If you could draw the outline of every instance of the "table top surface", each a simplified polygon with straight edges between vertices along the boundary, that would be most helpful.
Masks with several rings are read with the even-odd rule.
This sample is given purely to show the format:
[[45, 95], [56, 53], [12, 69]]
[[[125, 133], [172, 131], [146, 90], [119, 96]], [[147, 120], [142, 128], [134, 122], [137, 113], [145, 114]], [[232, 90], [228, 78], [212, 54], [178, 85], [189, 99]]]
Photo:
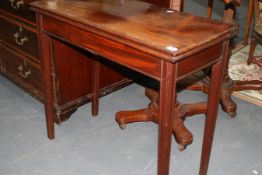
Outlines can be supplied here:
[[237, 27], [231, 24], [227, 24], [182, 12], [175, 11], [170, 9], [159, 7], [151, 4], [136, 0], [73, 0], [44, 0], [34, 2], [31, 4], [34, 10], [51, 13], [56, 15], [65, 17], [71, 20], [79, 22], [87, 27], [95, 28], [107, 33], [120, 37], [129, 41], [138, 43], [139, 45], [143, 45], [172, 56], [171, 61], [174, 62], [178, 56], [186, 52], [199, 48], [204, 47], [207, 43], [211, 43], [229, 35], [233, 35], [236, 31]]

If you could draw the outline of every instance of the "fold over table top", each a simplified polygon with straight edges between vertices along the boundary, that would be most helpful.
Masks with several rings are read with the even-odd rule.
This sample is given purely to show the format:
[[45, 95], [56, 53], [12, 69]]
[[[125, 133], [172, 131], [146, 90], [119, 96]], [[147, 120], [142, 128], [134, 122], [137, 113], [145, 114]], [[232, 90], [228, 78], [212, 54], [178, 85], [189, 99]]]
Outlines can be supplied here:
[[135, 47], [142, 47], [159, 53], [159, 55], [165, 55], [161, 58], [169, 61], [174, 62], [183, 57], [183, 54], [188, 53], [194, 54], [196, 52], [200, 49], [204, 49], [213, 44], [223, 41], [225, 38], [230, 37], [236, 33], [237, 27], [231, 24], [227, 24], [217, 21], [211, 20], [201, 17], [195, 16], [190, 14], [156, 6], [148, 3], [137, 0], [52, 0], [43, 0], [31, 3], [33, 10], [47, 14], [62, 16], [72, 21], [75, 21], [85, 25], [87, 30], [90, 28], [94, 28], [107, 35], [117, 36], [119, 38], [127, 44], [131, 44]]

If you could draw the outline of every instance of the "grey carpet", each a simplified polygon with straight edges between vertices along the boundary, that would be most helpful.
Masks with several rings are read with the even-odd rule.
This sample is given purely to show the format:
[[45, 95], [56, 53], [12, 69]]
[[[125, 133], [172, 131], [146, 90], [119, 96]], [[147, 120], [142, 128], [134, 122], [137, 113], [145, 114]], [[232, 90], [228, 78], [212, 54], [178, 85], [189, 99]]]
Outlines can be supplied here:
[[[120, 109], [138, 109], [147, 105], [148, 100], [144, 95], [144, 88], [135, 84], [118, 91], [102, 98], [100, 102], [100, 111], [98, 117], [91, 117], [90, 112], [90, 104], [85, 105], [72, 115], [71, 119], [59, 126], [56, 125], [56, 139], [52, 141], [48, 140], [46, 136], [46, 132], [43, 105], [0, 76], [0, 174], [3, 175], [61, 175], [135, 175], [147, 175], [156, 174], [157, 158], [157, 126], [153, 123], [136, 123], [128, 125], [126, 130], [120, 130], [114, 119], [114, 113]], [[242, 175], [255, 174], [251, 171], [262, 173], [262, 161], [261, 157], [262, 153], [261, 149], [262, 141], [261, 137], [262, 133], [262, 109], [238, 99], [234, 98], [238, 105], [238, 113], [237, 117], [233, 119], [220, 110], [219, 114], [214, 142], [213, 151], [210, 162], [209, 175], [231, 175], [235, 174]], [[194, 142], [183, 152], [178, 151], [177, 146], [173, 139], [171, 162], [171, 174], [184, 175], [198, 174], [198, 170], [203, 132], [204, 116], [200, 115], [186, 119], [186, 124], [194, 134]], [[206, 99], [206, 95], [198, 92], [184, 91], [178, 95], [180, 100], [186, 102], [192, 102]]]

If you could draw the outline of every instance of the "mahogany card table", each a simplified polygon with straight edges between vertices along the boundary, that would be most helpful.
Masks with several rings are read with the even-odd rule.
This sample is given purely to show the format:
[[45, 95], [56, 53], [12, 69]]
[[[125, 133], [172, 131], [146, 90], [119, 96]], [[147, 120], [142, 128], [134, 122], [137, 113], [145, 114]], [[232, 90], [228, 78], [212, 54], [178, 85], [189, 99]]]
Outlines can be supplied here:
[[[172, 125], [173, 105], [176, 104], [176, 83], [187, 76], [204, 68], [212, 66], [211, 85], [208, 97], [206, 117], [199, 174], [203, 175], [207, 174], [208, 165], [211, 149], [217, 115], [220, 88], [225, 66], [225, 60], [227, 56], [229, 40], [236, 32], [237, 28], [235, 25], [223, 23], [166, 8], [162, 8], [154, 5], [136, 0], [104, 0], [100, 1], [96, 0], [77, 0], [73, 1], [67, 0], [44, 0], [31, 3], [33, 9], [37, 15], [37, 24], [40, 49], [42, 72], [42, 77], [44, 85], [45, 99], [45, 109], [48, 137], [50, 139], [54, 139], [54, 124], [53, 103], [52, 83], [51, 68], [53, 52], [53, 42], [65, 42], [89, 51], [95, 55], [99, 55], [106, 59], [159, 81], [159, 118], [158, 141], [158, 164], [157, 175], [169, 175], [170, 154], [172, 133]], [[93, 103], [97, 103], [97, 91], [94, 90], [94, 97]], [[99, 81], [92, 79], [94, 85], [94, 89], [99, 85]], [[97, 70], [92, 73], [96, 74]]]

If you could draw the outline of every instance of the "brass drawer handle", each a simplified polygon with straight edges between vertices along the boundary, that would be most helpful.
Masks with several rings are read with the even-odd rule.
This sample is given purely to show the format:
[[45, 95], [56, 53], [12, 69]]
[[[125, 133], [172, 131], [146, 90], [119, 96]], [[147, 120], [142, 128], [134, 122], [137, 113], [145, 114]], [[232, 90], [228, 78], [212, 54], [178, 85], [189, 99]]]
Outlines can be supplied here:
[[24, 45], [25, 42], [29, 40], [28, 39], [26, 36], [20, 38], [20, 41], [19, 38], [20, 35], [17, 31], [14, 35], [15, 39], [15, 42], [19, 45], [21, 46]]
[[19, 30], [19, 31], [14, 34], [15, 42], [19, 45], [21, 46], [24, 45], [25, 42], [29, 40], [28, 39], [25, 35], [24, 37], [20, 36], [21, 33], [22, 35], [23, 29], [20, 25]]
[[29, 78], [29, 77], [31, 74], [32, 73], [30, 69], [26, 70], [23, 69], [27, 66], [25, 65], [27, 65], [25, 61], [23, 66], [23, 64], [22, 64], [18, 66], [19, 73], [21, 77], [25, 79]]
[[10, 2], [11, 7], [14, 9], [18, 9], [23, 6], [24, 2], [23, 0], [17, 0], [19, 1], [15, 0], [9, 0]]

